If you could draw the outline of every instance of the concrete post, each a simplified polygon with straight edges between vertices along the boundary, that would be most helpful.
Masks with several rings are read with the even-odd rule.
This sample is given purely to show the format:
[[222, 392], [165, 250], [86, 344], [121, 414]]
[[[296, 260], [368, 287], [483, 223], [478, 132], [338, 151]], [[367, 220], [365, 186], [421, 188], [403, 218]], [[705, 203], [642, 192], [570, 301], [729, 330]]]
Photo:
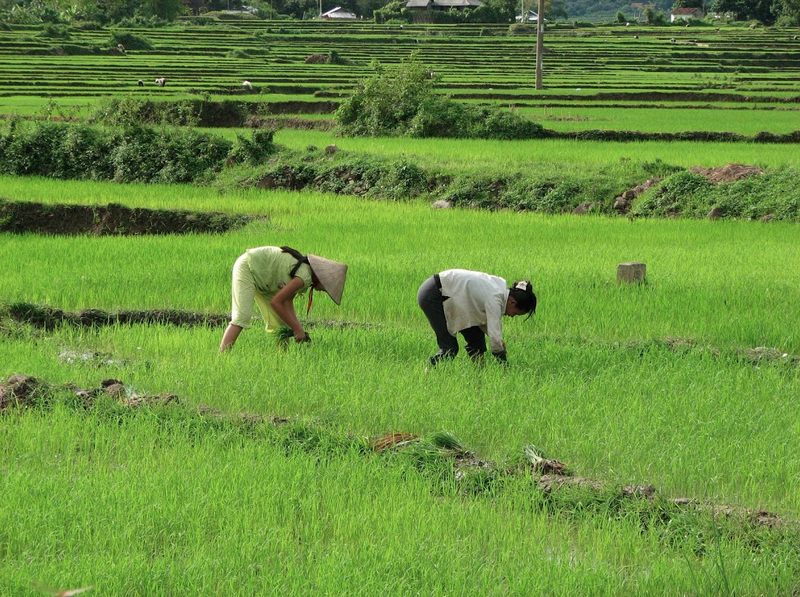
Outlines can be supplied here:
[[643, 263], [637, 262], [619, 263], [617, 270], [617, 282], [636, 283], [642, 283], [645, 281], [646, 273], [646, 265]]

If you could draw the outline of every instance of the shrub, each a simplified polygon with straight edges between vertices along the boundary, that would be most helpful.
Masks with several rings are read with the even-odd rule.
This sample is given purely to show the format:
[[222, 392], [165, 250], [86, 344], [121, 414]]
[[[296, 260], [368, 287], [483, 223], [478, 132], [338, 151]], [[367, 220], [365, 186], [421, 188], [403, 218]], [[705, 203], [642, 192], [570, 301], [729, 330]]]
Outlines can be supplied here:
[[37, 175], [46, 177], [109, 180], [124, 182], [192, 182], [208, 170], [221, 168], [232, 147], [231, 143], [219, 137], [190, 130], [153, 129], [141, 126], [107, 131], [76, 125], [48, 122], [25, 126], [13, 121], [7, 133], [0, 138], [0, 173], [15, 175]]
[[455, 102], [443, 96], [432, 95], [422, 100], [417, 113], [409, 122], [408, 135], [414, 137], [457, 137], [464, 136], [464, 132], [467, 127], [468, 116], [467, 111], [463, 105]]
[[252, 130], [249, 138], [237, 134], [237, 144], [231, 152], [230, 156], [236, 163], [253, 165], [263, 163], [267, 157], [275, 153], [276, 149], [273, 139], [274, 135], [274, 131], [270, 130]]
[[153, 44], [146, 38], [140, 35], [131, 32], [120, 30], [113, 30], [111, 33], [111, 37], [109, 43], [110, 47], [115, 47], [121, 44], [128, 50], [153, 50], [154, 48]]
[[50, 176], [56, 168], [55, 149], [60, 143], [64, 130], [64, 126], [56, 123], [43, 123], [34, 127], [21, 126], [18, 122], [12, 122], [8, 132], [0, 143], [0, 171], [5, 174]]
[[52, 24], [47, 23], [43, 27], [40, 36], [49, 38], [66, 40], [71, 38], [71, 34], [68, 28], [64, 25]]
[[228, 155], [232, 145], [229, 141], [204, 133], [188, 130], [153, 129], [144, 127], [131, 127], [120, 134], [110, 155], [114, 166], [114, 180], [118, 182], [137, 182], [172, 183], [191, 182], [209, 169], [220, 167]]
[[67, 126], [64, 130], [59, 145], [54, 153], [54, 169], [51, 175], [56, 178], [65, 179], [79, 179], [108, 180], [114, 175], [110, 162], [107, 158], [102, 134], [99, 130], [89, 127]]
[[509, 36], [514, 36], [535, 35], [537, 32], [536, 27], [521, 23], [516, 23], [509, 26], [508, 33]]
[[540, 124], [524, 118], [516, 112], [499, 110], [491, 111], [485, 110], [480, 113], [477, 118], [474, 118], [469, 137], [503, 140], [528, 139], [541, 137], [544, 130]]
[[648, 216], [671, 217], [678, 215], [702, 215], [706, 207], [710, 209], [707, 195], [712, 189], [713, 185], [705, 177], [686, 171], [681, 171], [670, 176], [649, 190], [635, 202], [629, 215], [636, 216]]
[[403, 134], [424, 100], [434, 93], [434, 76], [412, 56], [410, 60], [404, 60], [397, 69], [386, 70], [378, 63], [374, 64], [375, 74], [359, 83], [354, 93], [341, 104], [336, 113], [340, 125], [346, 133], [358, 136], [374, 136]]
[[411, 59], [403, 62], [397, 69], [386, 70], [379, 64], [375, 65], [375, 75], [360, 82], [355, 92], [339, 106], [336, 115], [342, 133], [357, 136], [465, 137], [470, 138], [516, 139], [541, 137], [543, 128], [538, 124], [523, 118], [517, 113], [470, 108], [436, 92], [435, 88], [437, 76], [417, 61], [412, 54]]

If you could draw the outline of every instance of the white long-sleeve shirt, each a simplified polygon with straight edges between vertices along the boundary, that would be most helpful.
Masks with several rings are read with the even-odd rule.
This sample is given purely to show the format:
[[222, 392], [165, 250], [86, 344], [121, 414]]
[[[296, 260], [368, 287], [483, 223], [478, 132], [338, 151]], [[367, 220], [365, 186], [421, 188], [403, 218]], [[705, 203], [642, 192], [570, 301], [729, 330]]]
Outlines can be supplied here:
[[506, 282], [503, 278], [480, 272], [461, 269], [452, 269], [438, 273], [442, 285], [441, 292], [443, 296], [449, 297], [443, 304], [448, 330], [454, 336], [463, 329], [478, 326], [489, 336], [492, 353], [505, 351], [505, 345], [502, 338], [502, 317], [505, 312], [509, 293]]

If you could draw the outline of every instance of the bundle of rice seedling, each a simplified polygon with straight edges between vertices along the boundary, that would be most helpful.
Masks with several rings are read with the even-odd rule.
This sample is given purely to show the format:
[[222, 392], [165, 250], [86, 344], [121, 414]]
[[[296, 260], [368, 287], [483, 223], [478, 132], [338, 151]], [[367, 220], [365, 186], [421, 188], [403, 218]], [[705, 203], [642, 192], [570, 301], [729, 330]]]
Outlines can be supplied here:
[[526, 460], [531, 466], [532, 470], [544, 474], [551, 474], [568, 475], [567, 465], [557, 460], [546, 458], [538, 448], [534, 445], [530, 444], [523, 447], [523, 452]]
[[461, 440], [451, 433], [446, 431], [439, 431], [431, 435], [428, 440], [433, 446], [439, 449], [457, 452], [465, 452], [468, 450], [465, 449]]
[[279, 348], [287, 348], [290, 343], [294, 338], [294, 333], [292, 329], [288, 326], [283, 325], [279, 327], [275, 330], [274, 335], [276, 343]]

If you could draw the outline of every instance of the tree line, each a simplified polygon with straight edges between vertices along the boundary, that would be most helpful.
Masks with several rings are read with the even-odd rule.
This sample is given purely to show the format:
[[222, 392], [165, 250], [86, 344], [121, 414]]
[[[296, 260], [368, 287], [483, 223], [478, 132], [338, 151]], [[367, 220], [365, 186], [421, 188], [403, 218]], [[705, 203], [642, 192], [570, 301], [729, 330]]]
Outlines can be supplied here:
[[[246, 0], [0, 0], [0, 22], [22, 24], [95, 22], [100, 25], [118, 24], [141, 26], [155, 26], [168, 24], [183, 16], [201, 17], [205, 14], [221, 11], [245, 10], [261, 19], [288, 18], [300, 19], [317, 17], [321, 5], [323, 11], [335, 8], [332, 0]], [[698, 7], [727, 19], [746, 21], [757, 21], [765, 25], [800, 26], [800, 0], [652, 0], [644, 3], [650, 15], [662, 15], [662, 19], [649, 19], [650, 24], [660, 24], [670, 20], [663, 16], [675, 7]], [[546, 0], [545, 17], [552, 20], [573, 18], [593, 21], [602, 18], [609, 21], [612, 14], [622, 15], [628, 20], [645, 17], [642, 8], [633, 8], [629, 0]], [[536, 10], [536, 0], [484, 0], [484, 6], [468, 11], [452, 12], [453, 19], [479, 22], [512, 22], [522, 8]], [[371, 20], [379, 12], [386, 16], [400, 16], [405, 2], [401, 0], [336, 0], [335, 4]]]

